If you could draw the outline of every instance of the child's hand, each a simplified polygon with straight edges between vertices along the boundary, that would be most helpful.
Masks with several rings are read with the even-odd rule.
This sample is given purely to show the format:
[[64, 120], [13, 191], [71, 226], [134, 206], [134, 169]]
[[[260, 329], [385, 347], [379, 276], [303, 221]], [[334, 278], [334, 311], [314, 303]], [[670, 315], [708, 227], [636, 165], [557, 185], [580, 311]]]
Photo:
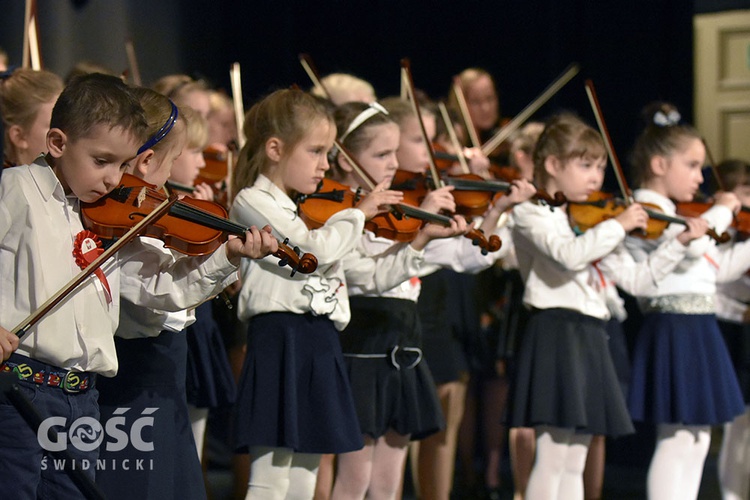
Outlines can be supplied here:
[[533, 184], [527, 180], [523, 179], [517, 179], [512, 182], [510, 190], [507, 194], [499, 198], [494, 205], [494, 209], [502, 212], [512, 207], [512, 206], [530, 199], [536, 194], [537, 190]]
[[686, 229], [677, 236], [677, 240], [684, 245], [686, 245], [693, 240], [704, 236], [709, 228], [708, 221], [702, 218], [698, 217], [696, 218], [685, 218], [686, 225]]
[[646, 229], [649, 217], [644, 208], [639, 203], [633, 203], [615, 218], [623, 227], [627, 233], [639, 228]]
[[490, 159], [482, 152], [480, 148], [464, 148], [463, 154], [465, 159], [466, 159], [471, 173], [478, 175], [486, 179], [490, 177], [489, 171], [490, 165]]
[[428, 223], [420, 230], [415, 239], [411, 242], [411, 246], [416, 250], [422, 250], [431, 240], [441, 238], [448, 238], [465, 234], [473, 227], [473, 222], [470, 226], [463, 217], [459, 215], [453, 215], [450, 226], [444, 226], [440, 224], [432, 223]]
[[241, 256], [254, 259], [260, 259], [268, 255], [275, 253], [278, 249], [278, 242], [275, 237], [271, 234], [271, 227], [267, 224], [261, 231], [256, 226], [252, 226], [245, 234], [244, 240], [238, 237], [230, 236], [226, 246], [228, 259], [235, 265], [239, 265]]
[[191, 196], [196, 199], [211, 201], [214, 201], [215, 195], [213, 189], [209, 185], [205, 183], [200, 184], [195, 186], [193, 192]]
[[420, 208], [425, 211], [432, 213], [438, 213], [443, 210], [451, 213], [455, 212], [456, 208], [455, 200], [451, 192], [455, 188], [452, 186], [446, 186], [428, 192], [425, 198], [421, 203]]
[[737, 214], [740, 210], [742, 205], [741, 202], [735, 193], [731, 192], [719, 192], [714, 195], [715, 204], [727, 206], [731, 210], [733, 214]]
[[20, 342], [19, 337], [4, 328], [0, 327], [0, 353], [1, 357], [0, 361], [4, 361], [8, 359], [13, 352], [18, 348]]
[[389, 210], [389, 205], [401, 203], [403, 200], [403, 192], [386, 189], [390, 184], [391, 180], [386, 180], [377, 185], [371, 193], [366, 196], [358, 203], [357, 208], [364, 212], [366, 220], [370, 220], [381, 212], [385, 212]]

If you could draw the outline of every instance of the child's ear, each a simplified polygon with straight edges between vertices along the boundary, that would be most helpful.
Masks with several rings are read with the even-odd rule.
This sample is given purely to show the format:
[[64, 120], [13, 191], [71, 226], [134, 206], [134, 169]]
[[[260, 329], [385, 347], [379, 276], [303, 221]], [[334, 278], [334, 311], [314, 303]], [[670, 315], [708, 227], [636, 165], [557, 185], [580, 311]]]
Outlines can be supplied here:
[[649, 165], [652, 173], [656, 177], [660, 177], [666, 174], [668, 163], [667, 158], [660, 155], [656, 155], [651, 158]]
[[20, 150], [28, 149], [29, 145], [26, 139], [26, 135], [22, 127], [16, 124], [9, 126], [8, 132], [8, 136], [11, 144], [16, 148]]
[[48, 133], [46, 138], [49, 154], [54, 158], [60, 158], [62, 155], [66, 147], [68, 139], [66, 134], [60, 128], [51, 128]]
[[353, 169], [350, 163], [346, 157], [342, 154], [337, 154], [336, 156], [336, 160], [335, 160], [340, 169], [345, 172], [350, 173], [354, 170]]
[[265, 145], [265, 151], [267, 156], [270, 160], [274, 162], [278, 162], [281, 160], [283, 153], [283, 142], [279, 138], [275, 137], [270, 137], [267, 141]]
[[547, 174], [551, 177], [557, 177], [563, 169], [563, 165], [559, 158], [555, 156], [551, 155], [545, 158], [544, 165], [545, 170]]
[[136, 157], [135, 161], [134, 170], [134, 174], [142, 179], [146, 178], [150, 168], [151, 164], [155, 159], [155, 153], [152, 149], [148, 149]]

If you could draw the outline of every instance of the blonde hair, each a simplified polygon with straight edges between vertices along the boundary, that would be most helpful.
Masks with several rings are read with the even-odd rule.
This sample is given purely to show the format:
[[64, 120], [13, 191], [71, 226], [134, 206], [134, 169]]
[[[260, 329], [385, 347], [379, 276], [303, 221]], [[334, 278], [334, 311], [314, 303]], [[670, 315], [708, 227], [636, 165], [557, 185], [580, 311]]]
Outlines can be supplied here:
[[[167, 97], [155, 91], [145, 87], [138, 87], [133, 89], [134, 93], [144, 110], [148, 124], [148, 138], [153, 137], [164, 125], [170, 117], [172, 113], [172, 103]], [[177, 139], [178, 135], [175, 131], [178, 126], [184, 130], [187, 125], [184, 108], [178, 108], [178, 118], [171, 131], [161, 140], [149, 148], [158, 154], [169, 150]]]
[[4, 146], [6, 151], [13, 151], [9, 136], [9, 128], [14, 124], [28, 131], [36, 119], [41, 105], [45, 104], [57, 99], [63, 89], [63, 80], [57, 75], [46, 70], [37, 71], [30, 69], [17, 69], [8, 77], [0, 81], [0, 111], [5, 129]]
[[513, 134], [509, 140], [510, 144], [510, 155], [509, 160], [512, 167], [519, 168], [515, 155], [520, 151], [531, 157], [537, 142], [545, 126], [543, 122], [529, 122]]
[[190, 149], [205, 149], [208, 143], [209, 137], [208, 124], [207, 120], [196, 111], [186, 106], [179, 108], [180, 114], [186, 122], [187, 128], [187, 138], [186, 147]]
[[606, 159], [606, 150], [601, 134], [572, 113], [563, 113], [554, 116], [547, 122], [538, 139], [533, 155], [535, 180], [542, 185], [549, 179], [545, 167], [545, 162], [548, 157], [553, 156], [557, 158], [563, 163], [575, 158], [596, 159]]
[[311, 89], [311, 93], [319, 97], [328, 98], [337, 106], [350, 102], [356, 101], [361, 102], [372, 102], [376, 100], [376, 95], [373, 86], [368, 82], [362, 79], [346, 73], [333, 73], [321, 78], [321, 83], [325, 89], [328, 95], [326, 94], [316, 86]]
[[[496, 83], [492, 75], [485, 69], [477, 67], [472, 67], [464, 70], [457, 76], [459, 84], [465, 96], [470, 87], [481, 78], [485, 77], [489, 78], [495, 91], [495, 93], [499, 99], [499, 94]], [[448, 94], [448, 107], [458, 110], [459, 109], [458, 101], [452, 88], [451, 89]]]
[[283, 89], [275, 91], [252, 106], [246, 115], [243, 127], [247, 138], [246, 142], [239, 154], [237, 163], [234, 170], [233, 185], [236, 191], [252, 185], [258, 177], [271, 163], [265, 152], [265, 145], [270, 138], [275, 137], [283, 142], [285, 151], [292, 151], [310, 130], [317, 120], [326, 120], [333, 125], [333, 120], [322, 100], [306, 92], [296, 89]]
[[208, 86], [201, 80], [195, 80], [188, 75], [180, 74], [175, 74], [162, 77], [155, 82], [152, 87], [155, 91], [164, 95], [175, 102], [178, 106], [184, 104], [185, 97], [192, 91], [209, 91]]

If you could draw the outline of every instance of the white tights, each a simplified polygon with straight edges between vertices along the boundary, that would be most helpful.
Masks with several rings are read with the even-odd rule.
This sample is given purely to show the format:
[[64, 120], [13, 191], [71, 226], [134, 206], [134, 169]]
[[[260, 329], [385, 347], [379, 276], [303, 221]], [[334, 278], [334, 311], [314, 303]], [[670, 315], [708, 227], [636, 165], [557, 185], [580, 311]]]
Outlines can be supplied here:
[[710, 426], [687, 426], [675, 424], [660, 424], [658, 428], [657, 444], [648, 473], [647, 486], [649, 498], [655, 500], [688, 500], [697, 498], [703, 471], [703, 467], [710, 443]]
[[318, 467], [320, 462], [321, 454], [296, 453], [286, 448], [258, 447], [252, 447], [249, 452], [252, 459], [246, 500], [310, 500], [314, 494]]
[[541, 426], [536, 429], [537, 433], [536, 458], [524, 497], [529, 500], [583, 499], [584, 493], [582, 476], [585, 465], [589, 444], [592, 436], [588, 434], [576, 434], [573, 429]]
[[746, 412], [724, 425], [724, 435], [718, 463], [719, 477], [723, 500], [745, 500], [750, 497], [750, 407], [746, 407]]

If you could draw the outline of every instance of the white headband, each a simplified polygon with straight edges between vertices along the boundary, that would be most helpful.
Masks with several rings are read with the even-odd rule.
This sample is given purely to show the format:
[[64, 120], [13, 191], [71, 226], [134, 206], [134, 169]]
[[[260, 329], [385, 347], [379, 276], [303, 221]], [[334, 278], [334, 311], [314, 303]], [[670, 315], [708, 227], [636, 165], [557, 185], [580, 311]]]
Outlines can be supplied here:
[[340, 137], [339, 141], [343, 143], [346, 137], [372, 117], [379, 113], [386, 115], [388, 115], [387, 110], [380, 104], [376, 102], [371, 102], [369, 107], [365, 109], [358, 115], [354, 119], [350, 124], [345, 133]]

